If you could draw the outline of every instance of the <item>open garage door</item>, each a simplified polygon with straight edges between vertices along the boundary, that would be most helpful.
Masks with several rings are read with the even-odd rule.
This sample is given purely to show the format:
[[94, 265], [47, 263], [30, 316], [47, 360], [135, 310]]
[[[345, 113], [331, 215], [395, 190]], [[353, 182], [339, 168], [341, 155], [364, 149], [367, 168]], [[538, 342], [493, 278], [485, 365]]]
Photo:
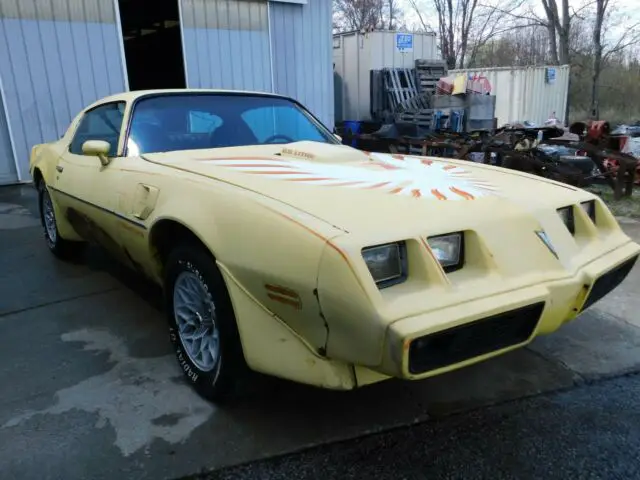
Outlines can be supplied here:
[[270, 58], [270, 47], [268, 9], [267, 0], [236, 0], [218, 1], [196, 0], [180, 0], [184, 51], [188, 88], [216, 88], [249, 90], [270, 92], [272, 85], [272, 72]]

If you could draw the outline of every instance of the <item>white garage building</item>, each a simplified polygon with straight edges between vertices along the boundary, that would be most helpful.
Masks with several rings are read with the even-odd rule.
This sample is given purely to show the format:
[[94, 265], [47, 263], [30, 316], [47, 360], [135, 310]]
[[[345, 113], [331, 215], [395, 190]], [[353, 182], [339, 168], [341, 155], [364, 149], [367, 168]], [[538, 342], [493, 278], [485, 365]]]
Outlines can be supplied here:
[[333, 129], [334, 115], [331, 0], [109, 0], [0, 0], [0, 185], [30, 181], [28, 170], [29, 153], [33, 145], [58, 138], [66, 129], [72, 117], [88, 104], [102, 97], [123, 91], [153, 88], [220, 88], [265, 91], [289, 95], [302, 102], [329, 127]]

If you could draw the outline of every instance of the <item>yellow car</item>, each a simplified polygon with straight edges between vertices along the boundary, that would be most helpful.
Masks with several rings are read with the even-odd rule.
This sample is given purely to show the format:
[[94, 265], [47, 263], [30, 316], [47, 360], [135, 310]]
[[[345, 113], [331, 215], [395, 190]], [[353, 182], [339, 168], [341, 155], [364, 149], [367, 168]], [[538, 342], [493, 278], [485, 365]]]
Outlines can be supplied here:
[[300, 104], [288, 97], [262, 93], [204, 90], [134, 91], [102, 99], [80, 113], [60, 140], [32, 147], [29, 170], [39, 191], [43, 230], [48, 247], [60, 258], [78, 254], [84, 241], [100, 244], [121, 261], [164, 287], [170, 338], [186, 378], [203, 397], [216, 401], [229, 398], [252, 370], [324, 388], [348, 390], [390, 378], [417, 380], [476, 363], [528, 344], [536, 336], [553, 332], [617, 286], [630, 271], [640, 252], [640, 247], [625, 235], [603, 201], [590, 193], [564, 184], [507, 169], [448, 159], [363, 152], [345, 145]]

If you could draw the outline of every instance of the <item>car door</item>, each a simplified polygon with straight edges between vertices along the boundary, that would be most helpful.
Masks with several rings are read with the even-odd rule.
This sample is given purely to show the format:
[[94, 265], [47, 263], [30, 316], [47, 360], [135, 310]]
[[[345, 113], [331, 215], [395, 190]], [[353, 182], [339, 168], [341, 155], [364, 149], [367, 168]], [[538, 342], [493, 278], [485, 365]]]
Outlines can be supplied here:
[[111, 147], [108, 157], [113, 158], [117, 157], [119, 140], [121, 133], [125, 107], [125, 102], [110, 102], [98, 106], [86, 112], [80, 121], [66, 152], [61, 155], [56, 166], [57, 176], [55, 187], [63, 214], [78, 233], [85, 239], [101, 245], [114, 253], [118, 251], [110, 230], [113, 212], [103, 206], [105, 186], [101, 174], [109, 165], [103, 166], [98, 156], [84, 154], [82, 148], [85, 142], [91, 140], [100, 140], [108, 142]]
[[[136, 135], [135, 116], [129, 124], [121, 127], [121, 136], [118, 141], [120, 148], [115, 156], [108, 158], [108, 163], [100, 169], [97, 180], [98, 184], [94, 190], [92, 200], [98, 209], [105, 214], [101, 224], [105, 234], [103, 242], [108, 242], [108, 248], [120, 261], [133, 268], [146, 274], [152, 274], [155, 267], [148, 248], [149, 218], [155, 208], [160, 192], [159, 177], [154, 171], [154, 166], [141, 158], [134, 138], [140, 142]], [[151, 128], [152, 141], [163, 142], [162, 131], [158, 132]], [[146, 118], [146, 122], [153, 122], [154, 118]], [[135, 114], [132, 107], [131, 116]]]

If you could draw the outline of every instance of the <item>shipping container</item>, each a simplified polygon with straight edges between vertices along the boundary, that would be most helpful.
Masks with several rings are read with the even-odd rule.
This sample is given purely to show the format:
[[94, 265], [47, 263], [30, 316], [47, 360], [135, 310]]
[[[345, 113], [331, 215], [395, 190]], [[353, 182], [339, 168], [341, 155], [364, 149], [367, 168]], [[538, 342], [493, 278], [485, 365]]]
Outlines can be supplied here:
[[396, 31], [374, 31], [365, 33], [357, 32], [336, 33], [333, 37], [334, 84], [335, 95], [336, 121], [371, 121], [371, 101], [370, 80], [371, 70], [379, 70], [385, 68], [414, 68], [416, 59], [439, 61], [435, 33], [411, 33]]
[[538, 124], [542, 124], [554, 115], [561, 123], [565, 122], [569, 85], [570, 65], [562, 66], [516, 67], [504, 67], [477, 69], [451, 70], [448, 75], [463, 74], [471, 76], [480, 75], [487, 77], [492, 87], [491, 93], [496, 95], [496, 114], [498, 127], [510, 122], [523, 121], [529, 121]]

